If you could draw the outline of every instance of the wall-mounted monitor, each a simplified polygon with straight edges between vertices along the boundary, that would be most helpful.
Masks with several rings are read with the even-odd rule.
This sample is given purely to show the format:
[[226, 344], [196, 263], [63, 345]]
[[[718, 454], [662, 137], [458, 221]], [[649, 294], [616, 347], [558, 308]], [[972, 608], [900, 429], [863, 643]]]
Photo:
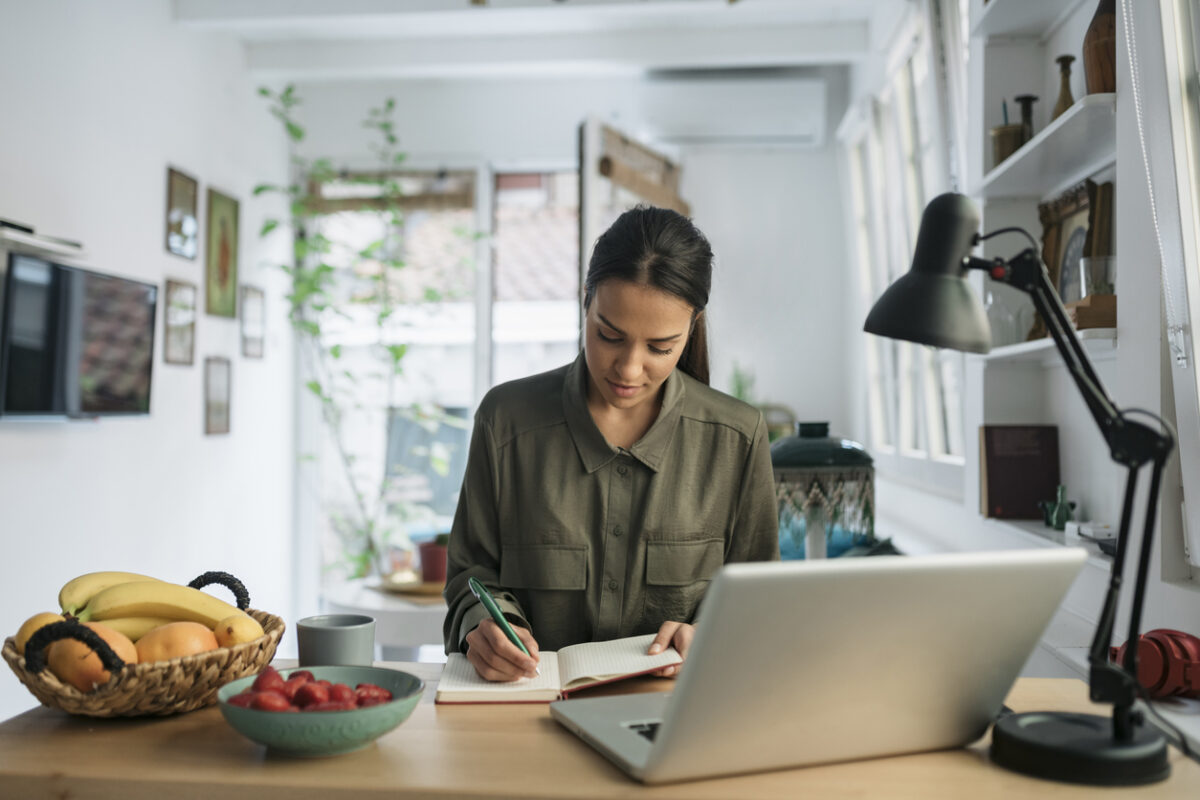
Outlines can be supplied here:
[[90, 417], [104, 415], [149, 413], [158, 286], [55, 263], [35, 256], [10, 252], [2, 282], [3, 302], [0, 311], [0, 414], [7, 416], [45, 416]]

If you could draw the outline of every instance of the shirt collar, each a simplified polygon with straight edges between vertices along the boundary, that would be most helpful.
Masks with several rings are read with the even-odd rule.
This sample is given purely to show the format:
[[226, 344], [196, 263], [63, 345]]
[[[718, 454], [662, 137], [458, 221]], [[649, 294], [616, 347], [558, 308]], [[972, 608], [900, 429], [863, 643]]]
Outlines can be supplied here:
[[[585, 470], [589, 473], [595, 472], [617, 456], [621, 450], [610, 445], [596, 426], [587, 407], [587, 388], [588, 374], [583, 351], [568, 368], [564, 381], [563, 396], [564, 411], [567, 425]], [[630, 449], [631, 455], [656, 472], [660, 469], [679, 420], [685, 388], [684, 379], [675, 368], [666, 381], [661, 409], [657, 418], [650, 428]]]

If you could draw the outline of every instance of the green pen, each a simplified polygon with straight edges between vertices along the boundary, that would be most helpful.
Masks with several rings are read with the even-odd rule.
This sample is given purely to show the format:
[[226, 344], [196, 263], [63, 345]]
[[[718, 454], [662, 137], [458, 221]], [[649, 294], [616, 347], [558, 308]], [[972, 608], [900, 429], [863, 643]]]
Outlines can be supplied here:
[[[532, 658], [531, 654], [512, 628], [487, 588], [474, 577], [468, 577], [468, 586], [476, 598], [482, 603], [493, 619], [510, 641], [514, 644], [526, 655]], [[540, 676], [540, 670], [535, 667], [535, 672]]]

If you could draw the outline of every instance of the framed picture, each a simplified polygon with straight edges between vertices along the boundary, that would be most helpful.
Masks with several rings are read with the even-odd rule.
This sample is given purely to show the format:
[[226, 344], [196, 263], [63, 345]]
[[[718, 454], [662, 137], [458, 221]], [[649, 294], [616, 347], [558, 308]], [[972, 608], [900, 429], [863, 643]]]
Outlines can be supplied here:
[[198, 216], [198, 186], [197, 181], [184, 173], [169, 167], [167, 178], [166, 227], [165, 242], [166, 250], [173, 254], [195, 260], [198, 250], [199, 227]]
[[1051, 279], [1064, 303], [1076, 301], [1082, 297], [1081, 258], [1085, 255], [1089, 218], [1089, 193], [1086, 183], [1080, 183], [1053, 200], [1039, 205], [1039, 217], [1043, 226], [1043, 244], [1042, 257]]
[[226, 434], [230, 432], [231, 366], [229, 359], [222, 357], [206, 357], [205, 362], [205, 402], [204, 406], [206, 434]]
[[250, 286], [245, 285], [241, 287], [241, 346], [243, 356], [249, 358], [262, 358], [264, 351], [265, 327], [265, 297], [262, 289]]
[[207, 194], [207, 229], [205, 283], [206, 303], [206, 314], [232, 318], [236, 317], [238, 260], [239, 244], [238, 226], [239, 206], [238, 201], [209, 187]]
[[165, 363], [176, 364], [193, 365], [194, 358], [197, 288], [195, 284], [168, 279], [165, 286], [164, 337], [163, 359]]

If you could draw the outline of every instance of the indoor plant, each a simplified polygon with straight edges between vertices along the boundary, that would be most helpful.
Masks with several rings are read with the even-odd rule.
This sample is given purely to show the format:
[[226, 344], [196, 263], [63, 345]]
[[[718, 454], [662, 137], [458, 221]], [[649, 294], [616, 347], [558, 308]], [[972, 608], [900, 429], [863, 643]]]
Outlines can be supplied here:
[[[284, 125], [289, 141], [290, 175], [288, 186], [265, 184], [255, 187], [255, 195], [274, 193], [285, 196], [290, 211], [286, 219], [266, 219], [259, 235], [267, 236], [280, 227], [291, 230], [293, 245], [290, 262], [278, 265], [291, 277], [288, 314], [296, 335], [303, 386], [319, 406], [326, 451], [332, 456], [340, 484], [336, 498], [321, 498], [328, 528], [340, 544], [335, 564], [351, 576], [365, 575], [374, 565], [387, 574], [395, 565], [382, 563], [381, 554], [395, 544], [409, 547], [405, 526], [430, 515], [420, 500], [405, 496], [393, 471], [361, 457], [346, 424], [352, 417], [379, 422], [379, 436], [386, 436], [389, 415], [399, 414], [423, 426], [466, 424], [431, 405], [397, 407], [394, 400], [407, 347], [388, 336], [388, 323], [399, 303], [395, 283], [406, 262], [400, 257], [403, 233], [402, 191], [398, 171], [405, 155], [399, 151], [394, 119], [396, 105], [393, 98], [370, 110], [362, 124], [376, 136], [371, 148], [379, 165], [375, 172], [354, 174], [336, 169], [329, 158], [306, 158], [297, 151], [306, 134], [294, 113], [301, 100], [290, 85], [279, 93], [263, 87], [258, 93], [270, 102], [270, 113]], [[363, 247], [352, 247], [325, 234], [320, 218], [331, 213], [321, 197], [321, 186], [331, 183], [355, 184], [370, 195], [369, 212], [378, 218], [383, 235]], [[343, 340], [347, 327], [371, 331], [370, 364], [350, 365]], [[449, 467], [447, 455], [434, 446], [421, 454], [423, 468], [444, 475]], [[383, 402], [373, 405], [363, 399], [366, 381], [382, 387]], [[434, 297], [437, 291], [429, 287], [423, 294]]]

